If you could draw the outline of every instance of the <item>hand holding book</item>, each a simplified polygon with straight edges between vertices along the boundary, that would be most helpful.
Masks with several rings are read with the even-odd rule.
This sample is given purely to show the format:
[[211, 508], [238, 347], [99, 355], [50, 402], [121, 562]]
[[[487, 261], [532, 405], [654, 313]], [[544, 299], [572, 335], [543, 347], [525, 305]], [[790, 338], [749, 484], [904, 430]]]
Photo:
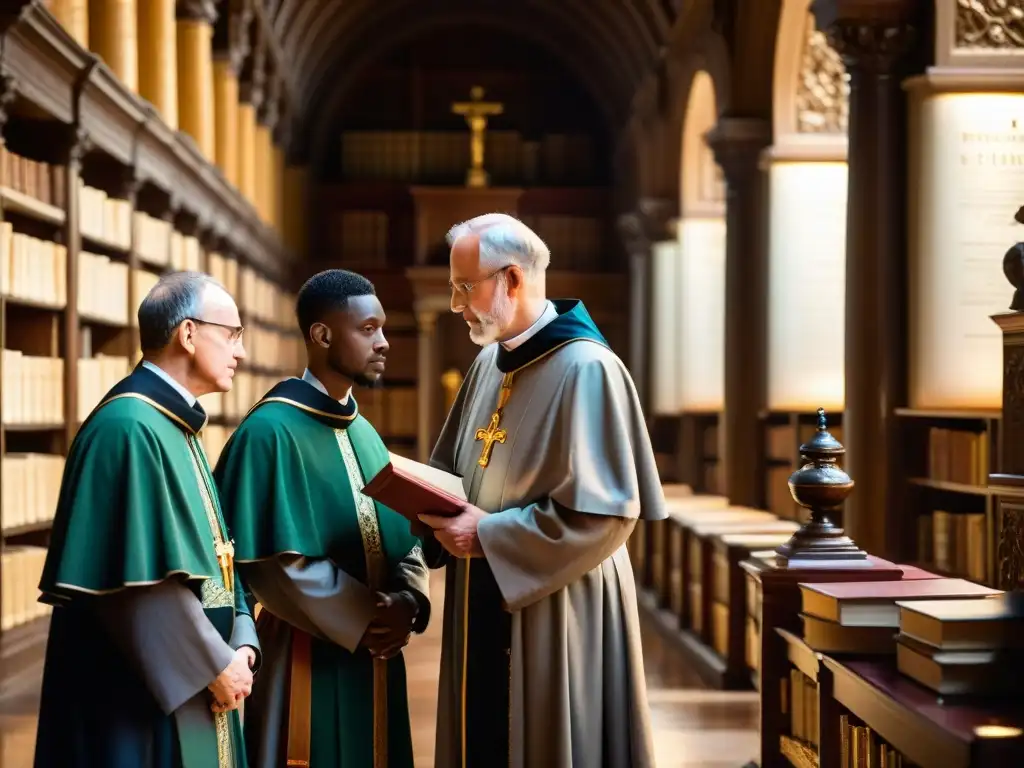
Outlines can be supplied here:
[[391, 453], [391, 460], [363, 489], [363, 494], [392, 509], [407, 519], [414, 528], [423, 526], [418, 516], [426, 514], [448, 517], [456, 517], [466, 508], [467, 501], [462, 479], [455, 475]]

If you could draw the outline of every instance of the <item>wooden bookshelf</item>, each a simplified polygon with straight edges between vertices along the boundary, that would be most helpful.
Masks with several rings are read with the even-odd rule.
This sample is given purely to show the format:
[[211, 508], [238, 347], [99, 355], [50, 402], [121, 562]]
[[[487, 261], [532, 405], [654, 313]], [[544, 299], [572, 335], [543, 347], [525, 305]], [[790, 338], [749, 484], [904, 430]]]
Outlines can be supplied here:
[[901, 515], [895, 516], [891, 532], [891, 549], [900, 559], [939, 573], [954, 575], [989, 584], [995, 584], [994, 542], [996, 500], [988, 481], [989, 474], [998, 471], [1002, 419], [1000, 411], [926, 411], [911, 409], [897, 409], [903, 439], [902, 470], [905, 486]]
[[[780, 629], [776, 630], [784, 644], [786, 662], [780, 681], [780, 703], [784, 725], [779, 737], [778, 753], [789, 765], [833, 768], [854, 765], [930, 768], [979, 768], [1000, 765], [1017, 765], [1024, 759], [1024, 707], [1008, 702], [945, 700], [898, 672], [894, 657], [840, 657], [815, 652], [795, 633]], [[854, 762], [855, 753], [866, 753], [862, 761]]]
[[0, 60], [0, 254], [0, 513], [0, 645], [21, 647], [46, 635], [36, 627], [49, 611], [35, 600], [66, 453], [80, 424], [111, 386], [128, 372], [139, 356], [136, 311], [144, 295], [163, 272], [184, 269], [202, 270], [222, 281], [236, 298], [246, 330], [247, 361], [237, 374], [233, 393], [203, 397], [212, 422], [203, 435], [212, 461], [242, 414], [268, 388], [285, 376], [301, 372], [301, 344], [294, 321], [294, 257], [252, 206], [196, 148], [191, 138], [168, 128], [149, 105], [123, 86], [96, 56], [80, 47], [40, 4], [0, 4], [0, 29], [5, 34]]

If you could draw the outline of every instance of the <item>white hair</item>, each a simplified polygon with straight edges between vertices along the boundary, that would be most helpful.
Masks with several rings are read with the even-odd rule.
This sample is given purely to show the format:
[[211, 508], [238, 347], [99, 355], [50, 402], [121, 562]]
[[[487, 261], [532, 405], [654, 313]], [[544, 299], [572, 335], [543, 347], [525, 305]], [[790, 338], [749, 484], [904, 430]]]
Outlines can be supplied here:
[[452, 227], [445, 237], [450, 248], [458, 239], [469, 234], [479, 235], [479, 252], [481, 267], [486, 270], [498, 269], [511, 263], [519, 266], [527, 273], [545, 272], [550, 262], [550, 251], [542, 239], [532, 230], [513, 216], [501, 213], [491, 213], [475, 217]]

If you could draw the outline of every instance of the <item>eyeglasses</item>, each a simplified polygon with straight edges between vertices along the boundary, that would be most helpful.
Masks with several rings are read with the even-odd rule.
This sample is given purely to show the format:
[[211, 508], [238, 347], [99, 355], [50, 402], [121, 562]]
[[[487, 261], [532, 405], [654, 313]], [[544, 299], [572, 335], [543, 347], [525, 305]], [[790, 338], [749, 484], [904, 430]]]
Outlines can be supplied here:
[[244, 327], [224, 324], [192, 317], [188, 317], [187, 319], [198, 324], [215, 326], [227, 329], [231, 332], [228, 339], [232, 342], [237, 342], [241, 340], [244, 332]]
[[509, 264], [498, 269], [474, 282], [465, 282], [453, 283], [449, 278], [448, 285], [453, 294], [458, 293], [468, 296], [476, 286], [493, 278], [500, 273], [514, 265]]

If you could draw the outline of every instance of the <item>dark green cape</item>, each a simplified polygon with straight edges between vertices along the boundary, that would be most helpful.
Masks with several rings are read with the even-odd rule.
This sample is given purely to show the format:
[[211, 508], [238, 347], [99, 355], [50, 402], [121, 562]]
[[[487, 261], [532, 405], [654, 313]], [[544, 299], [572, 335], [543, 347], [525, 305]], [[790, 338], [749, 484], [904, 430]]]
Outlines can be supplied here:
[[[389, 462], [389, 453], [374, 428], [359, 414], [354, 396], [344, 406], [301, 379], [288, 379], [275, 386], [247, 415], [224, 448], [214, 473], [226, 517], [234, 538], [238, 563], [261, 561], [289, 552], [312, 558], [327, 558], [353, 577], [367, 585], [367, 560], [353, 492], [342, 456], [336, 429], [346, 431], [365, 482]], [[372, 658], [366, 651], [350, 652], [338, 646], [312, 638], [312, 765], [372, 766], [373, 692]], [[389, 764], [394, 768], [413, 767], [403, 658], [400, 654], [388, 664]], [[387, 572], [391, 574], [418, 543], [401, 514], [374, 502]], [[253, 750], [260, 736], [252, 733]]]
[[[197, 434], [207, 420], [201, 406], [191, 407], [165, 380], [140, 365], [106, 395], [75, 436], [67, 457], [51, 539], [40, 585], [41, 601], [54, 605], [44, 674], [36, 757], [36, 768], [68, 768], [97, 765], [140, 768], [218, 768], [216, 734], [212, 713], [209, 727], [180, 732], [173, 715], [165, 717], [139, 675], [131, 668], [88, 606], [104, 594], [174, 578], [185, 581], [201, 599], [206, 613], [226, 641], [230, 638], [236, 612], [249, 613], [241, 590], [226, 591], [215, 555], [211, 511], [221, 531], [225, 531], [208, 466]], [[229, 726], [237, 768], [246, 766], [237, 712], [231, 712]]]

